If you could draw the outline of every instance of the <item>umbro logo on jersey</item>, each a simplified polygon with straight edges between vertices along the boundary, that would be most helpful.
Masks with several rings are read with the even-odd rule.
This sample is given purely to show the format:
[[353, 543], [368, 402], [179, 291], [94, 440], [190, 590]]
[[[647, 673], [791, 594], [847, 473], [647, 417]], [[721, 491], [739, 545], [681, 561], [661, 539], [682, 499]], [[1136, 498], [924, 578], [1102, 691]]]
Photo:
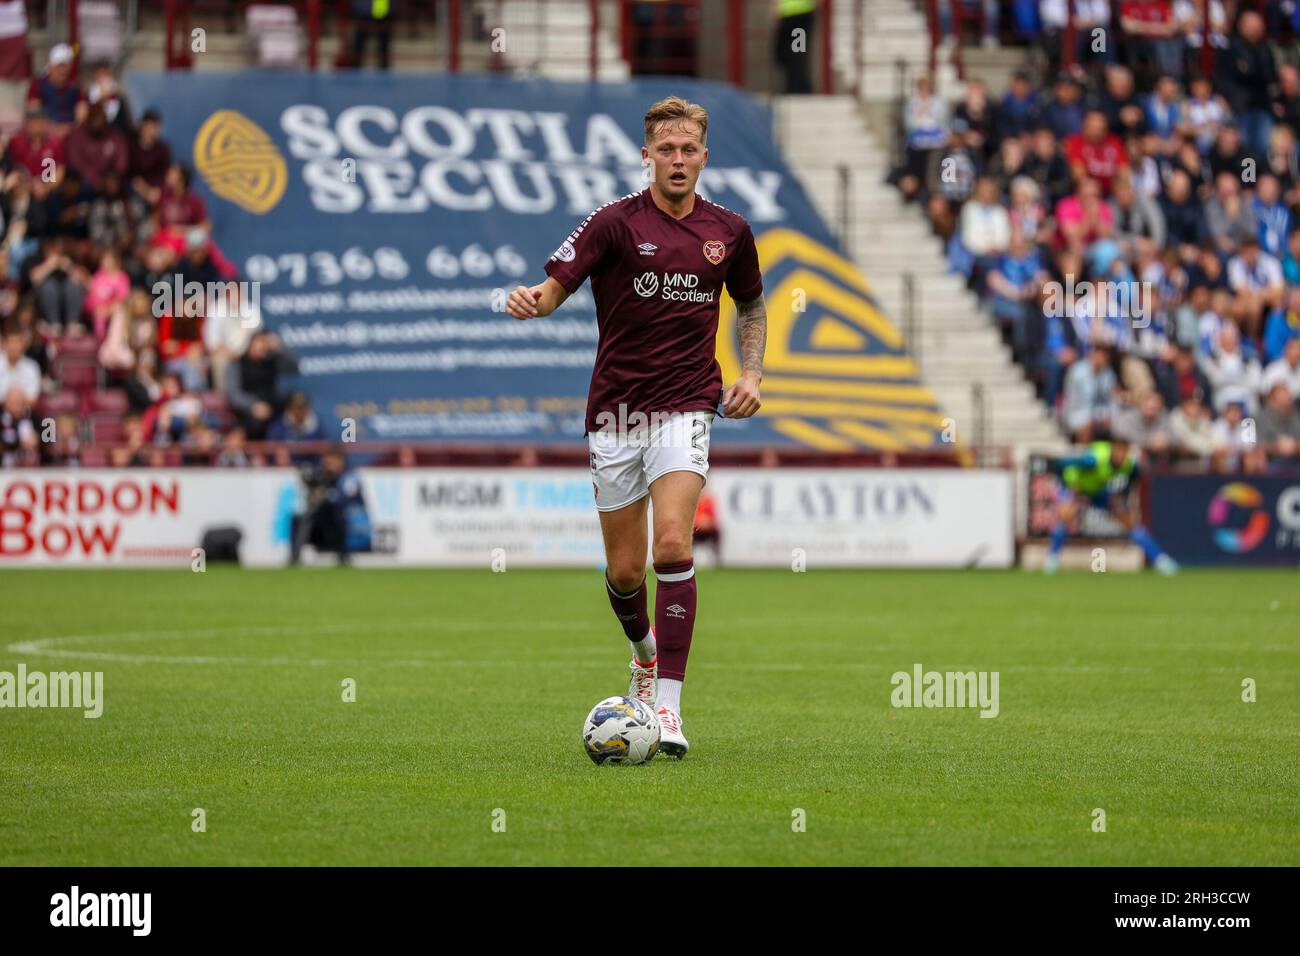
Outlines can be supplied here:
[[642, 256], [653, 256], [655, 253], [658, 247], [650, 242], [640, 244], [638, 248]]
[[711, 263], [715, 265], [719, 264], [725, 256], [725, 246], [723, 242], [716, 240], [710, 240], [703, 243], [703, 252], [706, 259]]
[[557, 259], [563, 262], [573, 262], [576, 256], [576, 252], [571, 242], [566, 240], [556, 251], [551, 258]]
[[658, 286], [659, 282], [658, 275], [652, 272], [646, 272], [638, 278], [634, 280], [634, 288], [637, 293], [643, 297], [653, 297], [658, 290]]
[[685, 608], [678, 604], [674, 604], [665, 609], [668, 615], [668, 616], [680, 619], [684, 619], [685, 615]]

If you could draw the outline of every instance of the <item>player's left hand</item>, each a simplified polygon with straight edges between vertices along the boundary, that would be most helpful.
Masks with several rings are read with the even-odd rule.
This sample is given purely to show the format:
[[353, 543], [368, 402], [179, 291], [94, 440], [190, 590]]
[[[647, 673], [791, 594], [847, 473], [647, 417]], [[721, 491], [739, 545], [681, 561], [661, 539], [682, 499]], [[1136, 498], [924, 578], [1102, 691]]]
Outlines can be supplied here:
[[761, 406], [758, 384], [759, 375], [746, 371], [736, 383], [724, 392], [722, 402], [725, 417], [734, 419], [747, 418], [755, 414]]

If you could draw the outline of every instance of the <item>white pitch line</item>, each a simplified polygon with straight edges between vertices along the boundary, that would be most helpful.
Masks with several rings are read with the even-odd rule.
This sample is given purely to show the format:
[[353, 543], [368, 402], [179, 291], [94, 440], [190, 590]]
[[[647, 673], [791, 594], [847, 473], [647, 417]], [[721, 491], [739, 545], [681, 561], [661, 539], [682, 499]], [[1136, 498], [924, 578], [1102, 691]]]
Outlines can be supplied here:
[[[504, 667], [605, 669], [610, 665], [604, 660], [592, 660], [590, 650], [554, 649], [549, 659], [509, 657], [475, 659], [443, 658], [435, 651], [422, 656], [398, 658], [298, 658], [280, 655], [267, 657], [127, 653], [89, 649], [84, 645], [172, 639], [193, 640], [224, 637], [289, 634], [358, 633], [427, 630], [432, 637], [445, 630], [503, 630], [505, 624], [477, 621], [431, 622], [422, 619], [387, 623], [373, 628], [363, 623], [292, 624], [68, 635], [13, 642], [4, 647], [11, 654], [128, 663], [308, 667], [451, 668]], [[696, 660], [691, 669], [761, 672], [808, 672], [871, 673], [874, 668], [858, 663], [771, 663], [753, 660], [740, 664]], [[1002, 672], [1085, 673], [1113, 673], [1150, 672], [1150, 667], [1066, 664], [1062, 665], [1011, 665], [1000, 668]], [[530, 631], [540, 627], [578, 631], [591, 628], [592, 622], [555, 620], [529, 623]], [[852, 645], [858, 658], [864, 652], [907, 656], [903, 648], [890, 645], [859, 645]], [[747, 626], [742, 620], [729, 626]], [[771, 624], [770, 619], [755, 623]]]
[[[485, 667], [608, 668], [608, 662], [588, 659], [558, 660], [538, 660], [515, 657], [476, 659], [449, 659], [436, 656], [384, 660], [274, 657], [260, 658], [243, 655], [167, 655], [118, 652], [88, 649], [84, 645], [170, 639], [195, 639], [264, 634], [340, 632], [363, 630], [364, 626], [342, 624], [322, 625], [296, 625], [218, 628], [162, 631], [137, 631], [102, 634], [81, 634], [35, 639], [10, 643], [4, 649], [11, 654], [128, 663], [149, 663], [191, 665], [234, 665], [324, 667], [328, 666], [425, 668], [432, 667], [459, 668]], [[747, 670], [769, 671], [798, 671], [814, 669], [839, 669], [834, 666], [811, 668], [801, 664], [772, 664], [755, 662], [745, 665]], [[383, 625], [387, 631], [429, 627], [427, 621]], [[696, 668], [735, 670], [735, 665], [697, 661]], [[581, 622], [551, 622], [572, 629], [583, 626]]]
[[[332, 625], [298, 625], [196, 629], [188, 631], [144, 631], [89, 635], [72, 635], [13, 642], [4, 649], [12, 654], [126, 663], [147, 663], [189, 665], [286, 666], [291, 667], [467, 668], [500, 667], [606, 669], [611, 665], [606, 661], [586, 659], [556, 660], [517, 658], [449, 659], [431, 655], [425, 657], [381, 660], [371, 659], [298, 658], [279, 656], [262, 658], [243, 656], [134, 654], [84, 649], [78, 646], [98, 642], [123, 642], [159, 639], [190, 639], [259, 633], [314, 633], [357, 630], [353, 625], [336, 624]], [[834, 664], [818, 665], [749, 661], [742, 665], [697, 660], [691, 669], [761, 672], [812, 672], [869, 673], [872, 668], [859, 664]], [[1000, 669], [1006, 672], [1078, 673], [1082, 672], [1119, 673], [1151, 670], [1147, 668], [1067, 665], [1012, 665]], [[427, 626], [423, 621], [406, 625], [385, 625], [385, 631]]]

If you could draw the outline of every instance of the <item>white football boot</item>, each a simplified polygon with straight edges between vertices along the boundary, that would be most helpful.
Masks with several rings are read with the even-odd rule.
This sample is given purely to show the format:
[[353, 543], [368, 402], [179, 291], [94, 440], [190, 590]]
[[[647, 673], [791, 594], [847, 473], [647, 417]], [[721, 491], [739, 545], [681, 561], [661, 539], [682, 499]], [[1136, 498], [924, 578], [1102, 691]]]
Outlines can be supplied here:
[[635, 655], [629, 665], [631, 673], [628, 696], [643, 702], [653, 711], [657, 695], [658, 686], [657, 681], [657, 657], [646, 665], [641, 664], [636, 660]]
[[1154, 566], [1158, 572], [1169, 577], [1177, 574], [1179, 570], [1179, 565], [1173, 558], [1166, 553], [1161, 553], [1154, 562]]
[[681, 730], [681, 719], [678, 713], [666, 707], [660, 707], [656, 715], [660, 725], [660, 751], [666, 755], [680, 759], [684, 757], [689, 749], [689, 745]]

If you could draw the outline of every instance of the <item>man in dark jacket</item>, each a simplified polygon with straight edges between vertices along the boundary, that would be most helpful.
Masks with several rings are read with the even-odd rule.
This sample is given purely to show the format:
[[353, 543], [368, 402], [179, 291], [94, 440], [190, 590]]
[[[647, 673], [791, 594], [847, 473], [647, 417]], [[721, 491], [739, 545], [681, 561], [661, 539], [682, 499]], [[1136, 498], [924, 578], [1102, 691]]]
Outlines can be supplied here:
[[284, 383], [284, 378], [298, 371], [297, 359], [284, 348], [276, 334], [260, 330], [252, 338], [244, 355], [228, 369], [226, 386], [228, 398], [249, 440], [258, 441], [265, 439], [270, 423], [284, 410], [287, 399]]
[[1225, 57], [1223, 76], [1227, 81], [1227, 97], [1238, 118], [1246, 150], [1257, 156], [1266, 156], [1272, 125], [1272, 95], [1278, 79], [1275, 61], [1266, 37], [1264, 20], [1257, 12], [1247, 10], [1240, 18], [1238, 35], [1233, 38]]
[[307, 502], [307, 511], [291, 518], [291, 564], [298, 565], [303, 545], [311, 544], [318, 552], [335, 552], [340, 565], [349, 565], [353, 553], [372, 550], [372, 535], [361, 476], [348, 468], [346, 457], [341, 447], [336, 447], [326, 454], [319, 468], [306, 468], [303, 473]]
[[1190, 348], [1178, 345], [1173, 351], [1171, 361], [1160, 360], [1155, 363], [1156, 381], [1157, 388], [1164, 400], [1166, 407], [1177, 407], [1190, 395], [1199, 393], [1208, 404], [1213, 391], [1209, 380], [1197, 364], [1194, 351]]
[[1203, 212], [1200, 200], [1192, 190], [1191, 180], [1185, 171], [1178, 169], [1170, 175], [1165, 191], [1160, 198], [1160, 208], [1164, 215], [1168, 244], [1180, 246], [1200, 246], [1206, 237]]

